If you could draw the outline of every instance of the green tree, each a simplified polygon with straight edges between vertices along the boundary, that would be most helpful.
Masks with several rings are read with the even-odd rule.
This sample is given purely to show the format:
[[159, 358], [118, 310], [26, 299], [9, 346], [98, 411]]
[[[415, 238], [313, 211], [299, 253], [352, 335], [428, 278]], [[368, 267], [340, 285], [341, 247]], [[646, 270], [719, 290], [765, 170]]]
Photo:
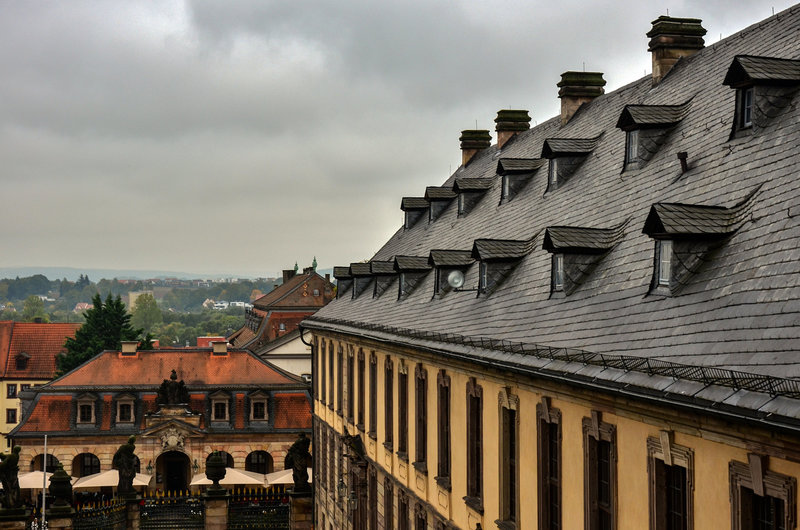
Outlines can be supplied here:
[[25, 299], [22, 314], [22, 320], [26, 322], [32, 322], [39, 318], [43, 322], [48, 322], [49, 320], [44, 308], [44, 303], [37, 295], [31, 295]]
[[121, 341], [134, 340], [139, 340], [144, 330], [133, 328], [130, 323], [131, 316], [127, 312], [126, 307], [119, 296], [113, 299], [110, 292], [104, 303], [98, 293], [92, 299], [93, 306], [84, 313], [85, 322], [77, 331], [74, 338], [68, 338], [64, 344], [67, 351], [65, 355], [58, 357], [58, 374], [63, 374], [77, 367], [104, 350], [121, 350]]
[[137, 297], [132, 310], [131, 325], [135, 327], [144, 329], [145, 332], [150, 333], [156, 325], [160, 324], [163, 320], [162, 314], [153, 295], [146, 293]]

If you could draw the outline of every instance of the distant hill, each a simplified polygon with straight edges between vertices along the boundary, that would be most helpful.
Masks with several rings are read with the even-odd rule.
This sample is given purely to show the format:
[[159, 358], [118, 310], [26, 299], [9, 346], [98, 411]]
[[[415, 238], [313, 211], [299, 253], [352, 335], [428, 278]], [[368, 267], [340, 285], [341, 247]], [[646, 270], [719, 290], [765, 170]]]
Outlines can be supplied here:
[[[82, 269], [66, 267], [0, 267], [0, 279], [6, 278], [27, 277], [39, 274], [44, 275], [50, 280], [66, 278], [71, 281], [76, 281], [81, 274], [85, 274], [94, 282], [103, 279], [137, 279], [164, 278], [195, 279], [201, 278], [205, 279], [238, 278], [254, 278], [254, 276], [238, 275], [233, 273], [219, 274], [204, 274], [174, 271], [154, 270], [95, 269]], [[261, 277], [274, 277], [278, 275], [271, 273], [266, 273]]]

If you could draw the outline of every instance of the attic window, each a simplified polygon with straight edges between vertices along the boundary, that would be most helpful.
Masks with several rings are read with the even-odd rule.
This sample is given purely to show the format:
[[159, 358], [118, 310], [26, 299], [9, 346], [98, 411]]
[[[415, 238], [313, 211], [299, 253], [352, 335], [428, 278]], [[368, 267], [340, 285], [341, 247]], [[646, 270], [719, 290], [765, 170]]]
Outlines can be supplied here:
[[458, 216], [462, 216], [468, 214], [480, 201], [483, 197], [492, 187], [493, 183], [493, 179], [489, 178], [457, 178], [453, 187], [454, 192], [458, 194]]
[[501, 203], [512, 199], [515, 195], [519, 194], [532, 179], [534, 174], [546, 161], [540, 158], [503, 158], [498, 161], [497, 170], [497, 174], [502, 176], [501, 191]]
[[15, 362], [16, 360], [16, 370], [24, 370], [27, 368], [28, 362], [30, 355], [25, 352], [20, 352], [16, 357]]
[[510, 180], [511, 180], [509, 175], [503, 175], [502, 178], [501, 201], [510, 199], [511, 195], [510, 184], [511, 184]]
[[402, 300], [409, 296], [413, 291], [423, 280], [430, 270], [429, 257], [415, 256], [396, 256], [394, 262], [394, 268], [399, 274], [398, 300]]
[[87, 396], [78, 399], [76, 424], [95, 424], [95, 401], [93, 397]]
[[536, 236], [528, 240], [505, 240], [479, 239], [474, 242], [472, 252], [472, 257], [480, 262], [478, 293], [489, 293], [497, 287], [508, 277], [523, 258], [533, 249]]
[[423, 213], [427, 212], [429, 207], [428, 201], [423, 197], [404, 197], [401, 202], [401, 210], [404, 211], [404, 229], [409, 229], [415, 225], [422, 217]]
[[564, 290], [564, 258], [563, 254], [553, 254], [552, 259], [552, 290], [560, 292]]
[[549, 138], [544, 140], [541, 157], [549, 160], [547, 191], [552, 191], [567, 181], [577, 169], [594, 150], [602, 137], [602, 134], [592, 138]]
[[117, 400], [117, 414], [116, 423], [133, 423], [134, 419], [133, 409], [134, 411], [134, 399], [130, 396], [126, 396]]
[[450, 280], [451, 274], [455, 271], [464, 274], [474, 261], [471, 250], [449, 250], [431, 250], [429, 258], [429, 264], [436, 268], [435, 283], [435, 289], [434, 296], [438, 295], [442, 295], [462, 285], [453, 285]]
[[692, 276], [708, 261], [706, 257], [709, 252], [720, 246], [746, 222], [750, 219], [759, 187], [756, 187], [750, 194], [737, 204], [729, 208], [717, 206], [670, 203], [656, 203], [651, 207], [642, 232], [655, 240], [653, 276], [650, 289], [657, 294], [670, 295], [689, 282]]
[[267, 395], [261, 390], [250, 396], [250, 420], [254, 422], [264, 422], [268, 420], [267, 403]]
[[558, 159], [554, 158], [550, 160], [548, 170], [548, 180], [549, 188], [555, 188], [558, 182], [558, 175], [557, 160]]
[[479, 292], [485, 292], [488, 286], [488, 262], [481, 262], [479, 268]]
[[626, 166], [631, 164], [638, 163], [638, 144], [639, 130], [631, 130], [626, 133], [626, 155], [625, 162]]
[[444, 187], [427, 187], [424, 198], [429, 203], [428, 216], [429, 222], [435, 221], [444, 211], [448, 207], [452, 200], [456, 198], [456, 194], [452, 188]]
[[785, 107], [790, 105], [800, 83], [800, 60], [758, 56], [739, 55], [734, 58], [726, 74], [723, 84], [736, 90], [736, 111], [731, 138], [736, 137], [739, 131], [746, 135], [753, 129], [765, 127], [773, 117], [780, 115]]

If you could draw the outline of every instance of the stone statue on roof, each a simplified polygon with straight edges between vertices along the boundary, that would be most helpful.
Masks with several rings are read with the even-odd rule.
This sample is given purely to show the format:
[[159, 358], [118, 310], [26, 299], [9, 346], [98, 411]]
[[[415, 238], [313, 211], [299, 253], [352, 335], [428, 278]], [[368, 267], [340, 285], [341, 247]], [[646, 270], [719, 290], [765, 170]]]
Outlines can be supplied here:
[[305, 433], [300, 433], [299, 439], [290, 447], [285, 458], [285, 462], [284, 469], [293, 469], [294, 493], [305, 492], [310, 492], [311, 488], [308, 482], [308, 468], [312, 462], [309, 450], [311, 440], [305, 436]]
[[316, 257], [315, 255], [314, 257], [311, 265], [313, 270], [316, 271], [317, 266], [317, 262]]
[[177, 382], [177, 373], [173, 368], [169, 380], [165, 379], [159, 387], [157, 398], [158, 405], [172, 405], [185, 404], [189, 402], [189, 398], [188, 389], [186, 388], [183, 380]]
[[136, 436], [130, 436], [126, 444], [121, 445], [114, 455], [112, 462], [112, 466], [118, 470], [119, 477], [118, 484], [118, 494], [122, 495], [131, 494], [136, 494], [132, 484], [136, 474], [136, 457], [134, 453]]
[[19, 466], [18, 465], [21, 446], [14, 446], [9, 454], [4, 453], [0, 454], [0, 480], [3, 490], [0, 499], [3, 508], [8, 509], [15, 509], [21, 507], [20, 489], [18, 477]]

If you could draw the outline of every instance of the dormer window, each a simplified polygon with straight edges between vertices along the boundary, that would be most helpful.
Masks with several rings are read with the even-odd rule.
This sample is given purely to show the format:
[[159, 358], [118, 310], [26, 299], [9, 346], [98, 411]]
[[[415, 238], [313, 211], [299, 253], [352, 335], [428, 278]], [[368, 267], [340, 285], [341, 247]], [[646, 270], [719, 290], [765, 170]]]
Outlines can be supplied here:
[[429, 209], [429, 203], [424, 197], [404, 197], [401, 202], [401, 208], [404, 212], [404, 229], [410, 229], [416, 224]]
[[669, 287], [670, 283], [671, 266], [672, 258], [672, 240], [658, 240], [656, 243], [656, 262], [657, 272], [656, 270], [657, 284], [660, 286], [664, 286]]
[[250, 396], [250, 422], [265, 422], [268, 420], [267, 403], [268, 395], [262, 391], [258, 391], [251, 395]]
[[211, 400], [211, 421], [216, 422], [225, 422], [229, 421], [229, 397], [224, 391], [218, 391], [210, 396]]
[[564, 258], [563, 254], [553, 254], [552, 259], [552, 290], [560, 292], [564, 290]]
[[412, 293], [416, 286], [420, 284], [431, 269], [429, 262], [429, 257], [415, 256], [396, 256], [394, 262], [394, 268], [399, 274], [398, 300], [403, 300]]
[[626, 135], [626, 153], [625, 164], [627, 165], [635, 163], [638, 163], [638, 153], [639, 131], [634, 129], [627, 132]]
[[747, 128], [752, 127], [752, 119], [754, 95], [754, 87], [750, 87], [739, 89], [737, 92], [737, 96], [739, 100], [739, 128]]
[[424, 198], [429, 203], [428, 214], [429, 222], [432, 222], [436, 220], [456, 197], [456, 194], [451, 187], [427, 187]]
[[15, 362], [17, 370], [24, 370], [27, 368], [30, 355], [25, 352], [20, 352], [16, 357]]
[[497, 174], [502, 176], [501, 189], [501, 203], [511, 200], [514, 196], [522, 191], [527, 184], [531, 181], [533, 176], [546, 161], [540, 158], [502, 158], [498, 161], [497, 170]]
[[558, 159], [554, 158], [549, 161], [548, 174], [548, 183], [550, 187], [555, 187], [558, 182], [558, 170], [557, 165]]
[[438, 295], [442, 295], [454, 289], [462, 287], [464, 282], [464, 276], [467, 270], [474, 261], [471, 250], [431, 250], [429, 258], [429, 262], [436, 270], [434, 296]]
[[118, 402], [118, 408], [117, 423], [131, 423], [133, 420], [133, 404], [130, 402]]
[[528, 240], [511, 240], [479, 239], [474, 242], [472, 252], [472, 257], [479, 261], [479, 271], [478, 294], [489, 294], [501, 284], [511, 273], [523, 258], [533, 249], [536, 236]]
[[746, 135], [767, 126], [772, 119], [781, 114], [786, 107], [791, 104], [800, 82], [800, 60], [759, 56], [737, 55], [733, 60], [726, 74], [723, 84], [736, 90], [736, 111], [731, 138], [737, 137], [739, 133]]
[[501, 201], [508, 200], [510, 197], [510, 175], [502, 175]]
[[457, 211], [458, 215], [463, 215], [465, 208], [465, 200], [464, 194], [459, 194], [458, 197], [457, 201], [458, 207]]
[[481, 262], [479, 268], [479, 289], [481, 292], [485, 292], [487, 288], [488, 284], [488, 262]]
[[95, 422], [94, 398], [83, 398], [78, 401], [76, 424], [94, 424]]
[[458, 194], [457, 203], [458, 209], [457, 209], [459, 217], [467, 214], [480, 202], [483, 197], [492, 187], [493, 183], [493, 179], [489, 178], [456, 178], [453, 188], [454, 192]]

